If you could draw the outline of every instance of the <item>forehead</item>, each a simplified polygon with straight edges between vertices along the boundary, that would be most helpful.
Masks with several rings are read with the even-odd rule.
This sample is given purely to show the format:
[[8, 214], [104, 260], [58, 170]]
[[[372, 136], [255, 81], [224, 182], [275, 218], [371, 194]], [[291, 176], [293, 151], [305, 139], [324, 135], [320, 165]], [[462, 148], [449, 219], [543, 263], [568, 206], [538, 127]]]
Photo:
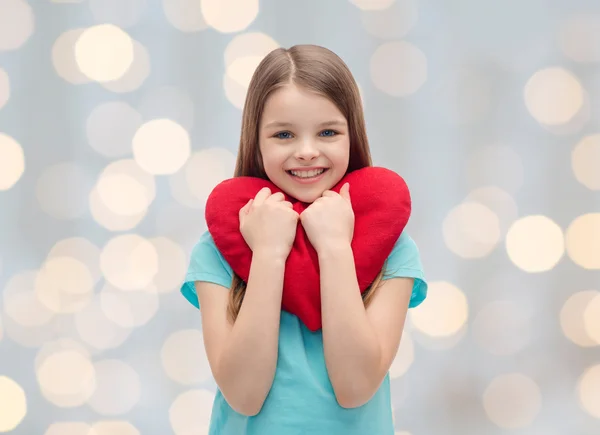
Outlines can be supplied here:
[[335, 120], [345, 122], [346, 120], [335, 104], [326, 97], [317, 93], [304, 89], [294, 85], [287, 85], [272, 93], [266, 101], [260, 125], [264, 127], [274, 122], [285, 123], [289, 123], [301, 125], [312, 125]]

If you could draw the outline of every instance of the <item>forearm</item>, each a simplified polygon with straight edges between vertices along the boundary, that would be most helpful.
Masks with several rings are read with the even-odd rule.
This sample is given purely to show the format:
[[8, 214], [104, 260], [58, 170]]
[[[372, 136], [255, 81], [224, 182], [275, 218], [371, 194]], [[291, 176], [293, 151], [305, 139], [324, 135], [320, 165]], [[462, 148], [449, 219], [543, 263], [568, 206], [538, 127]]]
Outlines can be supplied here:
[[221, 389], [230, 404], [235, 403], [242, 413], [252, 415], [258, 413], [271, 387], [276, 368], [278, 349], [278, 342], [282, 292], [285, 264], [285, 259], [264, 253], [256, 253], [253, 257], [247, 286], [243, 304], [220, 357], [218, 366]]
[[319, 253], [322, 312], [322, 324], [325, 360], [330, 378], [340, 405], [346, 407], [355, 407], [366, 403], [377, 390], [382, 357], [381, 348], [374, 329], [368, 318], [358, 286], [352, 248], [348, 246], [330, 247]]

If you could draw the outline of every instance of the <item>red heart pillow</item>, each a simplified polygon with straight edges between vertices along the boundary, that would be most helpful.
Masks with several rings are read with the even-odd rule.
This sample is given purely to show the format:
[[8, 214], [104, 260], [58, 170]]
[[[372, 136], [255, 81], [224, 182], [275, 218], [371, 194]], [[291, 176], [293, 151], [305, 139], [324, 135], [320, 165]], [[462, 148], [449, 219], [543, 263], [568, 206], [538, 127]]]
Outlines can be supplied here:
[[[402, 177], [390, 170], [379, 167], [366, 167], [347, 174], [332, 190], [338, 193], [345, 182], [349, 182], [351, 199], [355, 218], [354, 237], [351, 245], [353, 252], [360, 291], [364, 292], [374, 280], [384, 264], [409, 219], [411, 210], [411, 200], [408, 188]], [[253, 253], [239, 231], [239, 210], [264, 187], [269, 187], [273, 193], [282, 191], [269, 181], [252, 177], [236, 177], [224, 181], [215, 187], [207, 200], [205, 214], [208, 229], [218, 249], [236, 274], [247, 283]], [[300, 222], [294, 243], [286, 263], [282, 301], [282, 309], [295, 315], [313, 332], [321, 328], [321, 307], [318, 257]], [[310, 206], [286, 195], [286, 199], [294, 204], [294, 210], [300, 213]]]

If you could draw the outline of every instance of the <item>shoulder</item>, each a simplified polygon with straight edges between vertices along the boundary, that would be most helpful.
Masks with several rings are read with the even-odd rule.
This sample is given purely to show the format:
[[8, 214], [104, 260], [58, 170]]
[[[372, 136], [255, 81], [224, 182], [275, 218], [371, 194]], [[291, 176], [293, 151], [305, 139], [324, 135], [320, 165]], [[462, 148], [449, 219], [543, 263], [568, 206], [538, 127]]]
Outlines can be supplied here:
[[411, 299], [410, 307], [414, 307], [420, 304], [426, 298], [427, 292], [427, 283], [418, 246], [411, 236], [407, 232], [403, 232], [396, 242], [387, 260], [383, 278], [385, 280], [393, 278], [414, 278], [413, 293]]
[[208, 231], [205, 231], [194, 246], [190, 255], [189, 264], [183, 285], [181, 291], [190, 303], [198, 307], [198, 303], [194, 285], [196, 281], [210, 282], [228, 288], [231, 286], [233, 275], [231, 268], [217, 248], [212, 237]]

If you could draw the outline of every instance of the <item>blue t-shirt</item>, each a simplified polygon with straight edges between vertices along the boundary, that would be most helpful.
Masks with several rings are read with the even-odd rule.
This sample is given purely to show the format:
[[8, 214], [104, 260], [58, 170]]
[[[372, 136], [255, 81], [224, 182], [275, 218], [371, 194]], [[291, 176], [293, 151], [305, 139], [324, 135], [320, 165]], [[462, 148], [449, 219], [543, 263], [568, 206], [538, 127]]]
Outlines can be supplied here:
[[[378, 390], [368, 403], [355, 409], [343, 409], [337, 402], [326, 369], [321, 331], [312, 332], [295, 316], [282, 310], [280, 323], [277, 368], [271, 389], [259, 414], [252, 417], [243, 416], [232, 409], [218, 389], [213, 404], [209, 435], [363, 435], [367, 434], [394, 435], [391, 406], [389, 374]], [[229, 288], [232, 281], [232, 269], [217, 249], [210, 234], [205, 232], [193, 249], [189, 268], [181, 292], [194, 306], [199, 307], [194, 285], [194, 281], [206, 281]], [[402, 233], [388, 258], [384, 279], [396, 277], [410, 277], [415, 279], [409, 307], [415, 307], [423, 301], [428, 293], [417, 246], [407, 234]]]

